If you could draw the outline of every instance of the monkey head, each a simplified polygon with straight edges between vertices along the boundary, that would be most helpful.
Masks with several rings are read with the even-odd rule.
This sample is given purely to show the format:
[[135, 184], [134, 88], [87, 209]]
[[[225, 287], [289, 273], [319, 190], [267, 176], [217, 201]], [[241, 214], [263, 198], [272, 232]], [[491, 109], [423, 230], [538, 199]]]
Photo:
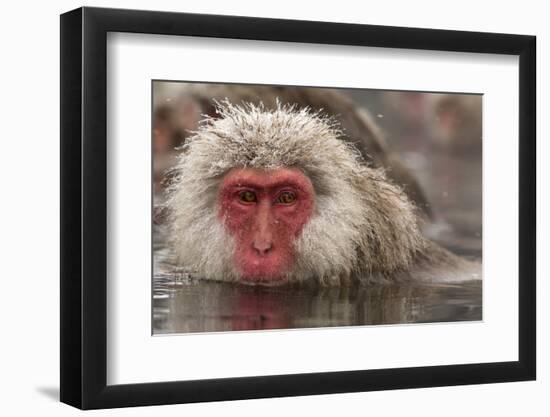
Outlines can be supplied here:
[[260, 105], [245, 104], [239, 107], [224, 101], [218, 108], [219, 118], [207, 118], [181, 150], [167, 201], [169, 212], [173, 244], [178, 263], [201, 278], [255, 284], [272, 285], [313, 281], [330, 285], [390, 275], [407, 269], [426, 244], [418, 229], [415, 208], [399, 187], [389, 181], [382, 170], [369, 167], [356, 149], [347, 141], [342, 140], [343, 133], [333, 119], [307, 109], [284, 106], [269, 110]]

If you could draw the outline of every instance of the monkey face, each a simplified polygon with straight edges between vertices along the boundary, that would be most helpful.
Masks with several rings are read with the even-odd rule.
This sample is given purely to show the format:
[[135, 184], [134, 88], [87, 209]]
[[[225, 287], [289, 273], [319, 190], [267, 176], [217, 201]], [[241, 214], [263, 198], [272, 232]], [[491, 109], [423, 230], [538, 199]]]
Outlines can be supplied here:
[[314, 191], [312, 183], [301, 171], [291, 168], [284, 168], [268, 171], [249, 168], [234, 168], [223, 178], [219, 193], [219, 215], [229, 233], [235, 240], [234, 262], [243, 282], [271, 284], [284, 282], [286, 273], [291, 270], [294, 260], [294, 243], [312, 214], [314, 206]]

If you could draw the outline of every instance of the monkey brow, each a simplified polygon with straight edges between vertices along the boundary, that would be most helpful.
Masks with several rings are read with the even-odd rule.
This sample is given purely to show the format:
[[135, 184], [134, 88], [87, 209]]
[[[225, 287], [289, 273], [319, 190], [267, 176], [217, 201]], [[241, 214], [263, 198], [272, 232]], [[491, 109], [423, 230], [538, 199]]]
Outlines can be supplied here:
[[238, 187], [258, 189], [270, 189], [281, 188], [287, 186], [298, 189], [303, 189], [303, 186], [298, 182], [291, 179], [286, 178], [278, 180], [263, 182], [259, 182], [249, 179], [235, 179], [230, 181], [225, 187]]
[[250, 178], [236, 178], [229, 181], [226, 185], [226, 187], [238, 187], [261, 188], [265, 189], [274, 188], [279, 188], [287, 186], [301, 189], [304, 187], [300, 183], [300, 181], [297, 181], [291, 178], [285, 178], [275, 179], [271, 181], [256, 181]]

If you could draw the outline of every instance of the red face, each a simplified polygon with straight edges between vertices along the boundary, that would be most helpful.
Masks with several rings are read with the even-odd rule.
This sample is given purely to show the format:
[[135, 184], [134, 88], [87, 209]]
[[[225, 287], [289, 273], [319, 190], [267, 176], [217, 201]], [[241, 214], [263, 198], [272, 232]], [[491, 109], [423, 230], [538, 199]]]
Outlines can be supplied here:
[[273, 283], [282, 281], [286, 272], [291, 268], [294, 260], [294, 241], [311, 216], [314, 205], [314, 191], [310, 180], [297, 169], [281, 169], [269, 171], [247, 168], [231, 170], [224, 178], [221, 185], [219, 197], [220, 206], [219, 215], [229, 232], [236, 239], [235, 264], [244, 280], [251, 282]]

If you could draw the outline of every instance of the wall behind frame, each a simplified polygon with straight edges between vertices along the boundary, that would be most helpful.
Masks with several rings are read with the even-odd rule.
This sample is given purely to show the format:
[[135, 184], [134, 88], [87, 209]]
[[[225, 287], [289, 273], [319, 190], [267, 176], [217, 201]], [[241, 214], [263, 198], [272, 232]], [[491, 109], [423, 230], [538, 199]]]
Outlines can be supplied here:
[[[61, 0], [55, 3], [30, 2], [20, 3], [10, 2], [3, 8], [2, 41], [3, 56], [1, 69], [3, 82], [0, 113], [4, 116], [0, 170], [3, 194], [0, 216], [2, 220], [3, 300], [0, 306], [3, 335], [0, 363], [3, 373], [0, 388], [4, 394], [0, 409], [6, 415], [42, 413], [61, 416], [81, 414], [76, 410], [58, 403], [59, 278], [59, 141], [59, 13], [82, 6], [80, 1]], [[89, 1], [88, 6], [115, 7], [331, 21], [530, 34], [538, 35], [538, 138], [550, 137], [550, 124], [541, 119], [542, 109], [547, 109], [550, 92], [549, 82], [539, 76], [550, 70], [550, 29], [546, 24], [543, 3], [532, 0], [508, 4], [466, 0], [450, 3], [435, 1], [391, 1], [371, 3], [342, 0], [335, 2], [316, 3], [287, 0], [260, 2], [242, 0], [198, 2], [121, 0]], [[550, 407], [544, 394], [550, 389], [550, 362], [543, 357], [539, 359], [538, 382], [533, 382], [321, 396], [101, 411], [95, 415], [168, 416], [186, 414], [196, 416], [274, 416], [310, 413], [320, 416], [362, 412], [388, 415], [427, 416], [501, 415], [544, 416]], [[550, 194], [540, 186], [550, 180], [550, 166], [540, 163], [550, 156], [550, 147], [539, 146], [539, 213], [550, 212]], [[541, 258], [550, 248], [550, 221], [539, 216], [539, 277], [550, 276], [550, 266]], [[549, 327], [540, 325], [550, 318], [550, 304], [539, 302], [539, 352], [548, 352], [550, 340]], [[539, 278], [539, 301], [550, 297], [550, 284]]]

